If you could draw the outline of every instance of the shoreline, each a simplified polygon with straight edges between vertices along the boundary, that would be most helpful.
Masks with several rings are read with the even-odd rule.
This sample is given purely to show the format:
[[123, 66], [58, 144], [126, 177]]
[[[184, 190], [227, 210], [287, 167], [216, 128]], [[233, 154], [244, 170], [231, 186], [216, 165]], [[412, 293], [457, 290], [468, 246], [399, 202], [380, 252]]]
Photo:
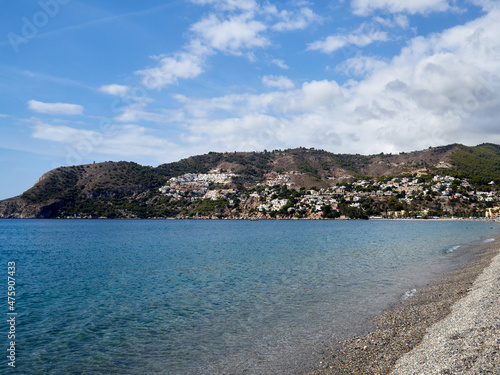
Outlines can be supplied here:
[[495, 223], [500, 223], [499, 219], [494, 220], [494, 219], [483, 217], [462, 218], [456, 217], [417, 218], [370, 218], [366, 219], [338, 218], [309, 217], [303, 218], [283, 218], [279, 217], [275, 218], [234, 217], [216, 217], [209, 216], [205, 217], [162, 217], [140, 218], [119, 218], [97, 217], [45, 217], [41, 218], [35, 217], [0, 217], [0, 220], [86, 220], [100, 220], [123, 221], [132, 221], [137, 220], [144, 221], [153, 220], [151, 221], [170, 220], [183, 221], [187, 220], [202, 221], [366, 221], [370, 222], [389, 221], [409, 221], [413, 222], [448, 221], [482, 222]]
[[[462, 265], [457, 269], [447, 273], [442, 277], [419, 289], [415, 295], [399, 302], [393, 307], [376, 318], [373, 330], [364, 336], [354, 337], [325, 352], [323, 359], [316, 370], [306, 373], [311, 375], [390, 374], [394, 375], [407, 374], [436, 374], [440, 372], [424, 372], [420, 364], [436, 350], [432, 345], [426, 344], [427, 351], [421, 349], [420, 345], [428, 341], [427, 333], [433, 330], [443, 321], [451, 316], [457, 305], [467, 298], [473, 298], [477, 292], [476, 282], [491, 268], [494, 257], [500, 265], [500, 252], [499, 245], [495, 242], [481, 244], [473, 256], [472, 260]], [[396, 364], [405, 370], [393, 373]], [[475, 356], [479, 357], [480, 348], [475, 348]], [[460, 324], [455, 321], [450, 325], [455, 329], [460, 329], [452, 325]], [[414, 352], [419, 352], [421, 356], [416, 359]], [[492, 352], [500, 357], [500, 350]], [[500, 268], [498, 264], [497, 274]], [[441, 372], [444, 374], [453, 372]], [[499, 343], [497, 339], [497, 348]]]

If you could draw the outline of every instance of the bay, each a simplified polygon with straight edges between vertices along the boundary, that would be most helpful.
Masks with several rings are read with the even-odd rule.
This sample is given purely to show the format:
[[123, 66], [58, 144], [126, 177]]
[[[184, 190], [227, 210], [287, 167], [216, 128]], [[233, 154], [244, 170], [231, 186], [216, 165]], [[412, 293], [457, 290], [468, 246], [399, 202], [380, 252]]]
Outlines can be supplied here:
[[[465, 221], [237, 221], [113, 220], [0, 220], [0, 260], [7, 277], [7, 262], [16, 261], [16, 370], [20, 373], [91, 374], [297, 374], [317, 366], [323, 350], [345, 338], [369, 328], [377, 314], [411, 293], [407, 293], [470, 259], [481, 243], [493, 240], [498, 233], [497, 224]], [[6, 296], [7, 282], [0, 288]]]

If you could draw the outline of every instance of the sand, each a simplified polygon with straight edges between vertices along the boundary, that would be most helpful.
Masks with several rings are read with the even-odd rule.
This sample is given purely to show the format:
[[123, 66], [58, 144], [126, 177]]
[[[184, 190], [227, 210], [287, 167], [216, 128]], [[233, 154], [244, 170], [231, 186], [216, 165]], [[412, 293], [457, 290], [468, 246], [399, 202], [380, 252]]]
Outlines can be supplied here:
[[428, 286], [419, 290], [416, 295], [405, 300], [396, 307], [380, 316], [374, 330], [366, 336], [353, 338], [326, 354], [318, 370], [312, 372], [308, 375], [347, 374], [389, 374], [393, 375], [428, 374], [500, 374], [500, 257], [499, 244], [493, 242], [482, 247], [475, 259]]

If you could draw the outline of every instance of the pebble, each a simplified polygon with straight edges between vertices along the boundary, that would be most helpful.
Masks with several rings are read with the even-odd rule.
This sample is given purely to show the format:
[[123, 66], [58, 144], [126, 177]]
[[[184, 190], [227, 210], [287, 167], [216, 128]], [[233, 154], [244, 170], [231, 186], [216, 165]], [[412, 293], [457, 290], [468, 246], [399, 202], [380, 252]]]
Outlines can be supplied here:
[[[395, 308], [386, 312], [378, 319], [375, 330], [363, 337], [356, 337], [333, 349], [330, 357], [325, 359], [323, 366], [307, 375], [380, 375], [384, 374], [401, 375], [488, 374], [500, 374], [500, 282], [500, 250], [494, 244], [481, 248], [476, 259], [441, 279], [423, 288], [413, 297], [403, 301]], [[444, 325], [446, 333], [431, 334]], [[464, 319], [459, 316], [471, 309], [471, 315]]]
[[500, 255], [498, 255], [477, 279], [467, 295], [453, 306], [451, 314], [431, 327], [419, 346], [399, 359], [391, 375], [428, 374], [459, 374], [468, 375], [489, 373], [494, 374], [500, 374], [500, 356], [498, 356], [500, 331]]

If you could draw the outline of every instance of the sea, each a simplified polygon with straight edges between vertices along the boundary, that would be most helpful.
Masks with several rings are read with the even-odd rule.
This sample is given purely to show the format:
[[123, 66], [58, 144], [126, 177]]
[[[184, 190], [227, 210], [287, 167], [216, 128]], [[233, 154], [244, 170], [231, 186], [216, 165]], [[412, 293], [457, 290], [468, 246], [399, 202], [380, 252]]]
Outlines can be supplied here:
[[[401, 301], [418, 293], [418, 289], [472, 258], [481, 244], [494, 241], [500, 229], [497, 223], [442, 220], [416, 221], [337, 221], [151, 220], [13, 220], [0, 220], [0, 289], [3, 315], [0, 341], [4, 355], [0, 356], [0, 374], [37, 374], [301, 374], [318, 367], [326, 350], [347, 338], [370, 330], [377, 315]], [[15, 367], [9, 366], [10, 341], [14, 341]], [[15, 291], [14, 300], [6, 298], [9, 291]]]

